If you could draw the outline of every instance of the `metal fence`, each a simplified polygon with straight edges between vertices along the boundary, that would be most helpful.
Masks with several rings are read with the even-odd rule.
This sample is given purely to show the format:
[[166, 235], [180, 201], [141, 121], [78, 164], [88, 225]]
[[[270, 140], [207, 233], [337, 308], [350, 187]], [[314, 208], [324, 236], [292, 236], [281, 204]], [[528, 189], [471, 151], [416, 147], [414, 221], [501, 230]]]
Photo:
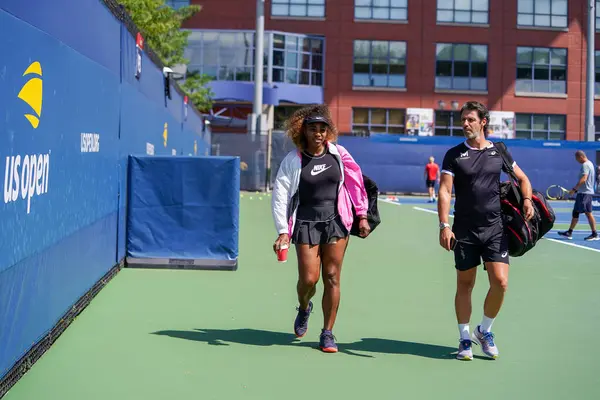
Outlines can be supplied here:
[[[240, 156], [241, 173], [240, 180], [241, 190], [248, 191], [265, 191], [270, 189], [281, 162], [287, 153], [295, 148], [292, 143], [282, 131], [276, 131], [272, 133], [270, 151], [269, 150], [268, 136], [257, 136], [253, 138], [249, 134], [229, 133], [212, 133], [212, 155], [219, 156]], [[270, 159], [270, 167], [268, 161], [268, 156]]]

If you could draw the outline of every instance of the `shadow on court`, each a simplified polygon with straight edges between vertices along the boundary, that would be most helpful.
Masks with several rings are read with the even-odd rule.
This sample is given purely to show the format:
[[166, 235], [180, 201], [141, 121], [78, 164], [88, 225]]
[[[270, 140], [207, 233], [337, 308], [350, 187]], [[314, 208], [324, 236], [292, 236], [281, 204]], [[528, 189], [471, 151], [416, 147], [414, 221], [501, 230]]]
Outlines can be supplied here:
[[[197, 329], [190, 331], [184, 331], [168, 330], [155, 332], [152, 334], [201, 342], [217, 346], [227, 346], [231, 343], [256, 346], [293, 346], [318, 349], [318, 343], [302, 341], [290, 333], [286, 333], [251, 329], [236, 329], [230, 330], [208, 329]], [[351, 343], [338, 343], [339, 352], [354, 356], [374, 358], [370, 355], [360, 354], [354, 352], [378, 353], [383, 354], [404, 354], [436, 359], [455, 359], [456, 348], [437, 345], [378, 338], [364, 338], [359, 341]]]

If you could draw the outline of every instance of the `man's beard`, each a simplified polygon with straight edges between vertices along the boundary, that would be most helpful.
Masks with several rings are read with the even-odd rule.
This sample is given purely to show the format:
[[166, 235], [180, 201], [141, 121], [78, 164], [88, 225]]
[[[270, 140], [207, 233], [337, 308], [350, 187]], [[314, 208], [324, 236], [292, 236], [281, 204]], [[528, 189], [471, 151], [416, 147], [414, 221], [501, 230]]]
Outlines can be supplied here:
[[470, 132], [464, 132], [467, 139], [471, 140], [473, 139], [477, 139], [480, 135], [481, 132], [479, 131], [472, 131]]

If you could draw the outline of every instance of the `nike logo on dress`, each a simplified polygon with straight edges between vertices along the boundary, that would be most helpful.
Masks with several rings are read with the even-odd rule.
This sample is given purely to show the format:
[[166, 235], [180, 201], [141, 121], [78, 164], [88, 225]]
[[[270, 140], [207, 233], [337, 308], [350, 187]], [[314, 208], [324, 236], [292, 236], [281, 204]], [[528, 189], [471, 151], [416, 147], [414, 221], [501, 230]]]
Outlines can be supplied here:
[[326, 166], [326, 164], [323, 164], [319, 165], [314, 165], [312, 170], [311, 171], [311, 175], [314, 176], [315, 176], [325, 171], [330, 168], [331, 168], [331, 164], [330, 166]]

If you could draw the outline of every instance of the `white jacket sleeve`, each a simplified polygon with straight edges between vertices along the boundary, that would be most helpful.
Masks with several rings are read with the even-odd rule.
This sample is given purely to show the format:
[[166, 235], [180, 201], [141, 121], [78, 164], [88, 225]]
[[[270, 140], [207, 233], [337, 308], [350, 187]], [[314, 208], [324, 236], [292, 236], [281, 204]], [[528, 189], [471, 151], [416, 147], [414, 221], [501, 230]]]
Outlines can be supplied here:
[[288, 155], [281, 163], [274, 183], [272, 197], [272, 213], [277, 234], [288, 233], [288, 221], [287, 217], [288, 207], [291, 196], [290, 192], [291, 188], [292, 175], [290, 172], [290, 158]]

